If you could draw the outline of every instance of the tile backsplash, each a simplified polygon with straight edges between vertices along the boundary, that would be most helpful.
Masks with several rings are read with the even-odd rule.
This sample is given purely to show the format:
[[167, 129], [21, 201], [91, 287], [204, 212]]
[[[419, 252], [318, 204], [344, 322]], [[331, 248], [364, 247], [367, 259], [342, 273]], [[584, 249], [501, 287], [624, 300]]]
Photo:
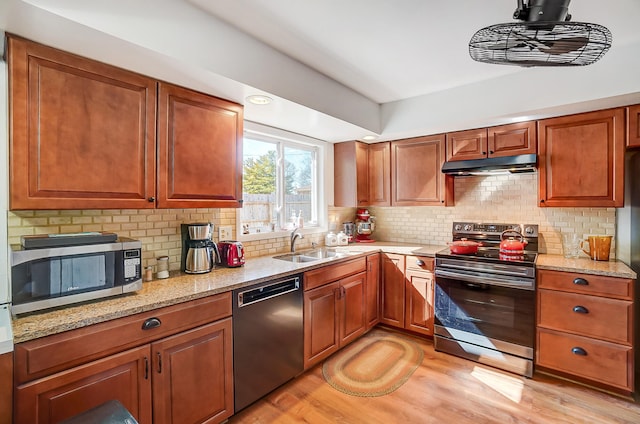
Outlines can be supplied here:
[[[590, 234], [607, 235], [615, 236], [616, 208], [538, 208], [537, 173], [480, 177], [457, 177], [455, 181], [455, 207], [371, 207], [369, 212], [377, 218], [375, 238], [390, 241], [429, 244], [444, 244], [451, 239], [451, 230], [453, 221], [521, 223], [538, 224], [540, 233], [540, 248], [541, 253], [562, 254], [561, 233], [576, 233], [583, 238]], [[611, 255], [615, 257], [615, 252], [613, 246]], [[615, 239], [611, 244], [615, 247]]]
[[[487, 221], [538, 224], [540, 229], [540, 249], [542, 253], [562, 254], [561, 234], [572, 232], [584, 237], [589, 234], [615, 235], [616, 208], [538, 208], [537, 203], [537, 173], [499, 176], [457, 178], [455, 182], [455, 207], [371, 207], [369, 212], [377, 218], [374, 238], [378, 240], [426, 244], [444, 244], [451, 239], [452, 221]], [[236, 209], [144, 209], [140, 210], [90, 210], [8, 211], [8, 235], [10, 244], [19, 244], [21, 235], [53, 233], [67, 233], [87, 231], [110, 231], [122, 236], [141, 240], [143, 244], [143, 266], [155, 265], [155, 258], [167, 255], [170, 259], [170, 269], [177, 270], [180, 266], [181, 247], [180, 224], [192, 222], [213, 222], [216, 226], [223, 225], [232, 226], [235, 232]], [[289, 248], [289, 236], [243, 243], [247, 258], [286, 252]], [[330, 228], [333, 222], [340, 231], [342, 222], [355, 220], [355, 208], [330, 207], [328, 211]], [[298, 244], [300, 249], [311, 247], [311, 243], [323, 244], [324, 233], [306, 235]], [[612, 246], [612, 258], [616, 254]]]

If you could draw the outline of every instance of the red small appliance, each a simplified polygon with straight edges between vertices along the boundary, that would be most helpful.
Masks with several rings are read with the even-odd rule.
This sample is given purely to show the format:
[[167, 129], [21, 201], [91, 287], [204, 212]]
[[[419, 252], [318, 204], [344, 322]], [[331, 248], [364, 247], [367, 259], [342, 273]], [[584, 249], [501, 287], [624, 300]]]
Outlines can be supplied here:
[[220, 265], [227, 267], [239, 267], [245, 264], [244, 254], [244, 249], [242, 243], [238, 241], [222, 241], [218, 243], [218, 248], [220, 255]]

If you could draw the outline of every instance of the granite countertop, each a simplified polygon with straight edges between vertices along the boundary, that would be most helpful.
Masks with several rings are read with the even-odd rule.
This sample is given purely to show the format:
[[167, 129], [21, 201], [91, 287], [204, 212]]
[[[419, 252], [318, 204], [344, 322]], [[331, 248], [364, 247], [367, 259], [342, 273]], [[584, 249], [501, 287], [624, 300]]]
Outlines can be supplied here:
[[587, 274], [608, 276], [633, 279], [637, 278], [636, 273], [630, 268], [622, 262], [616, 261], [597, 261], [586, 258], [568, 259], [561, 255], [557, 255], [539, 254], [536, 263], [536, 269], [543, 269], [570, 272], [578, 272]]
[[229, 291], [238, 288], [260, 283], [284, 276], [317, 268], [379, 251], [410, 255], [434, 256], [444, 246], [435, 246], [400, 243], [385, 243], [378, 242], [337, 247], [337, 251], [344, 255], [339, 258], [321, 259], [313, 262], [295, 263], [274, 259], [270, 256], [247, 259], [244, 266], [237, 268], [217, 268], [211, 273], [195, 275], [172, 271], [170, 278], [144, 283], [142, 289], [134, 293], [93, 302], [65, 307], [60, 309], [31, 314], [14, 318], [12, 323], [14, 344], [106, 321]]
[[[248, 259], [243, 267], [235, 268], [217, 268], [211, 273], [195, 275], [178, 272], [172, 272], [169, 279], [151, 281], [143, 284], [143, 288], [138, 292], [121, 296], [18, 317], [13, 319], [12, 324], [14, 344], [114, 319], [221, 293], [297, 273], [306, 271], [380, 251], [390, 253], [434, 257], [435, 253], [447, 246], [439, 245], [423, 245], [406, 243], [376, 242], [375, 243], [357, 244], [336, 248], [341, 254], [339, 258], [321, 259], [313, 262], [295, 263], [275, 259], [271, 256], [266, 256]], [[636, 278], [636, 274], [622, 262], [599, 262], [586, 259], [566, 259], [562, 256], [539, 254], [537, 264], [537, 268], [628, 278]]]

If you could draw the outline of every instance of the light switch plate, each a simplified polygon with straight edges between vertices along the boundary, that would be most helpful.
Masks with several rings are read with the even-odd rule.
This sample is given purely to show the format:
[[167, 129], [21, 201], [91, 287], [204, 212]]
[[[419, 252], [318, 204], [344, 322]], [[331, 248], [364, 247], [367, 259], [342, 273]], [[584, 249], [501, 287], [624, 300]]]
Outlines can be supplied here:
[[232, 226], [219, 226], [218, 229], [218, 240], [220, 241], [231, 240], [233, 239], [232, 232]]

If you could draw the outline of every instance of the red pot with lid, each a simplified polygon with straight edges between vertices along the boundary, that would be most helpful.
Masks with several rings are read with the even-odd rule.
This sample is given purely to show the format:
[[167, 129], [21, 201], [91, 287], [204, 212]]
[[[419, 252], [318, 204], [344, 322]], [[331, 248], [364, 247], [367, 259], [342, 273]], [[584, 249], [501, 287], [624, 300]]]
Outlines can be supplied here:
[[500, 252], [501, 255], [521, 256], [524, 254], [524, 250], [528, 242], [521, 233], [515, 230], [506, 230], [501, 233]]
[[479, 247], [484, 245], [480, 242], [471, 241], [465, 238], [461, 238], [463, 239], [447, 243], [449, 245], [451, 253], [458, 254], [473, 254], [477, 253]]

